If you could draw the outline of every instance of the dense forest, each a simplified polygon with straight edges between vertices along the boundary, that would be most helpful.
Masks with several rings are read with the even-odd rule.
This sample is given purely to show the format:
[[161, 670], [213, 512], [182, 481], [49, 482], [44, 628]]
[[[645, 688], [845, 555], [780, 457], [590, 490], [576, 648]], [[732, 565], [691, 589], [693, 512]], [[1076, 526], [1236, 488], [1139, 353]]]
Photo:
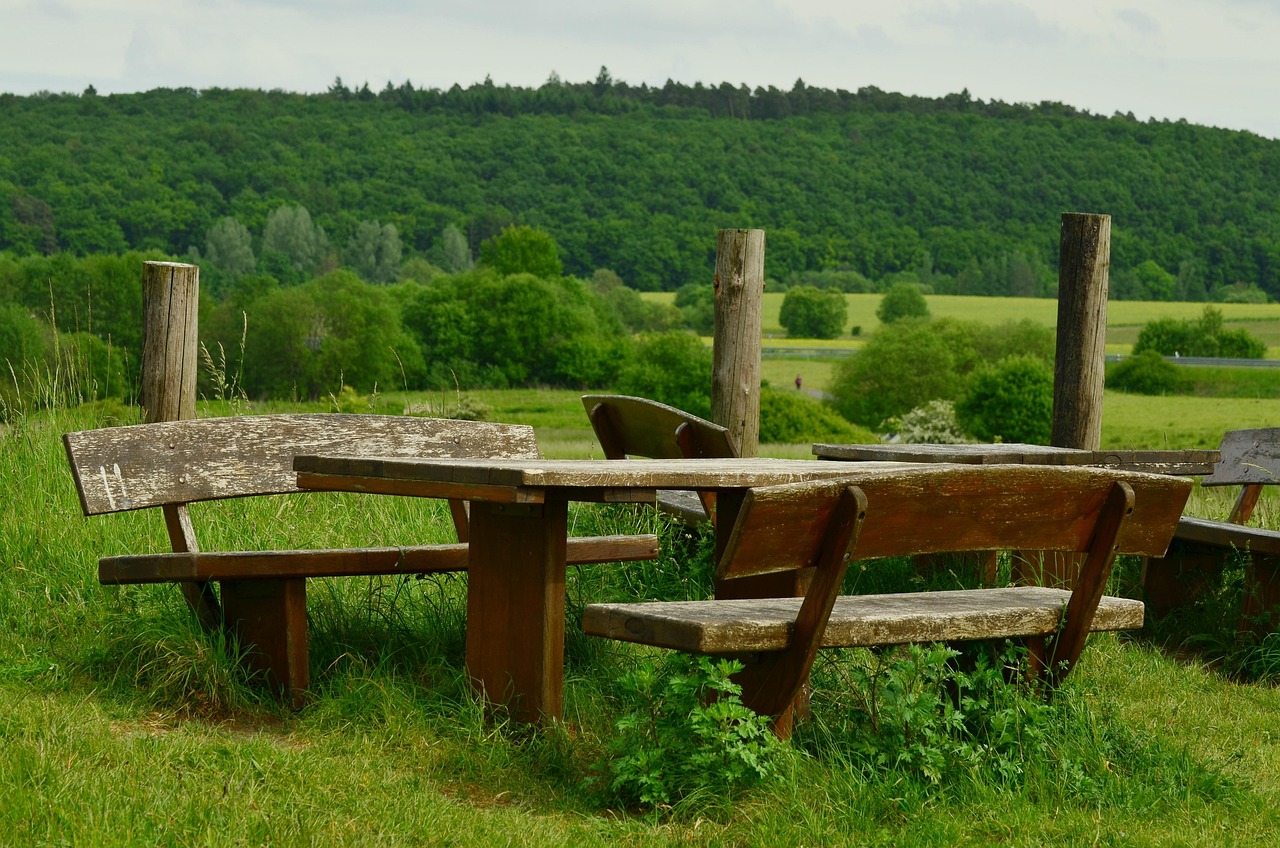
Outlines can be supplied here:
[[307, 213], [323, 237], [319, 270], [345, 265], [367, 279], [398, 276], [378, 269], [377, 250], [446, 267], [446, 232], [462, 233], [469, 254], [510, 225], [530, 225], [555, 239], [565, 272], [583, 278], [608, 267], [631, 288], [672, 290], [709, 276], [717, 228], [758, 227], [768, 230], [767, 274], [781, 284], [804, 281], [856, 290], [906, 276], [944, 293], [1052, 295], [1061, 212], [1105, 212], [1113, 215], [1113, 296], [1158, 299], [1219, 299], [1280, 294], [1280, 142], [1241, 132], [1081, 112], [1059, 103], [1012, 104], [974, 100], [965, 92], [934, 100], [868, 89], [833, 91], [796, 84], [789, 90], [704, 85], [628, 86], [602, 71], [595, 81], [571, 84], [553, 77], [536, 89], [483, 84], [442, 90], [389, 85], [380, 91], [335, 82], [326, 94], [304, 95], [279, 91], [162, 89], [136, 94], [0, 94], [0, 249], [14, 258], [63, 252], [78, 256], [142, 251], [200, 260], [213, 273], [226, 258], [226, 240], [209, 239], [215, 226], [247, 237], [258, 271], [287, 276], [288, 264], [263, 247], [270, 215], [284, 207]]

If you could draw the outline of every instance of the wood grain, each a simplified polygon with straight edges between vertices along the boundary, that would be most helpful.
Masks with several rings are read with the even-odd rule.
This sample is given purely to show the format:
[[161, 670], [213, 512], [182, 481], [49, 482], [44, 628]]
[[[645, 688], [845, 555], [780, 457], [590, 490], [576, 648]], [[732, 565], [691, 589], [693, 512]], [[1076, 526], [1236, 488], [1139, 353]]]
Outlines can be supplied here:
[[[969, 639], [1010, 638], [1054, 633], [1071, 592], [1039, 587], [1009, 587], [1005, 588], [838, 597], [822, 638], [822, 647], [853, 647]], [[742, 651], [779, 651], [791, 644], [791, 632], [803, 599], [779, 599], [588, 605], [584, 617], [584, 631], [593, 635], [699, 653], [715, 654]], [[1094, 631], [1134, 629], [1143, 626], [1143, 604], [1139, 601], [1104, 596], [1091, 624]]]

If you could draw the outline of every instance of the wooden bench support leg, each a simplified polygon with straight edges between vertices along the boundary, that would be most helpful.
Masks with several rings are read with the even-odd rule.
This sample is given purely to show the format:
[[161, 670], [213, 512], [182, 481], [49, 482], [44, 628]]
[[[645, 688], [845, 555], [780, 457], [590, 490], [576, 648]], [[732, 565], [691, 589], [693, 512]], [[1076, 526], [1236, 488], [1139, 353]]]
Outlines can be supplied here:
[[1262, 636], [1275, 631], [1280, 620], [1280, 559], [1253, 553], [1249, 559], [1246, 572], [1239, 629]]
[[562, 709], [567, 501], [549, 498], [545, 504], [505, 504], [474, 501], [471, 510], [471, 534], [468, 579], [468, 613], [466, 663], [469, 674], [491, 704], [508, 704], [513, 719], [528, 722], [561, 719]]
[[1176, 610], [1191, 607], [1220, 584], [1229, 552], [1222, 549], [1174, 541], [1165, 557], [1147, 558], [1143, 562], [1141, 579], [1148, 615], [1154, 618], [1163, 618]]
[[278, 689], [295, 709], [303, 705], [309, 684], [308, 634], [307, 628], [305, 578], [221, 581], [222, 604], [226, 623], [239, 640], [251, 670], [265, 672], [270, 685]]
[[1134, 492], [1127, 483], [1115, 483], [1102, 508], [1082, 567], [1064, 614], [1065, 620], [1061, 631], [1055, 635], [1049, 655], [1045, 677], [1051, 692], [1068, 675], [1078, 659], [1091, 629], [1092, 621], [1113, 565], [1118, 548], [1117, 540], [1134, 507]]

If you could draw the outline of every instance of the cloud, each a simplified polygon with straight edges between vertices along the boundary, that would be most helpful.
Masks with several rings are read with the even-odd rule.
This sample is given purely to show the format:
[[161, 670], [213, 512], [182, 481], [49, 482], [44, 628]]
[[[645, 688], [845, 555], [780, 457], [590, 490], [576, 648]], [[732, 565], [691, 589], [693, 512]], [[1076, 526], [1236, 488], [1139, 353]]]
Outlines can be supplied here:
[[1116, 12], [1114, 16], [1136, 33], [1142, 35], [1157, 35], [1162, 30], [1154, 18], [1136, 9], [1124, 9]]
[[948, 33], [956, 43], [978, 41], [990, 44], [1027, 46], [1044, 45], [1061, 45], [1067, 41], [1066, 32], [1057, 24], [1043, 20], [1029, 5], [1012, 0], [995, 0], [991, 2], [965, 3], [953, 9], [944, 10], [936, 7], [923, 16], [916, 15], [920, 24]]

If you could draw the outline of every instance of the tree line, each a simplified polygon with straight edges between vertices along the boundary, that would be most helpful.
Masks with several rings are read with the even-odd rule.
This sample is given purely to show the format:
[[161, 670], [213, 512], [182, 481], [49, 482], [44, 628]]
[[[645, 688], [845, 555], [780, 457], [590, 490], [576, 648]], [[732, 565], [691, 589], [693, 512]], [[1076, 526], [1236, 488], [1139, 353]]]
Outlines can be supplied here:
[[283, 279], [313, 272], [283, 265], [280, 234], [304, 230], [301, 223], [277, 221], [283, 209], [304, 210], [325, 239], [313, 245], [319, 269], [354, 268], [367, 282], [402, 280], [404, 263], [419, 259], [444, 268], [462, 242], [470, 255], [510, 225], [529, 225], [547, 233], [559, 244], [565, 273], [584, 279], [608, 267], [631, 289], [670, 290], [707, 278], [718, 228], [759, 226], [768, 232], [767, 273], [777, 286], [801, 284], [865, 292], [909, 280], [938, 293], [1047, 296], [1055, 293], [1058, 219], [1066, 211], [1108, 212], [1113, 216], [1112, 293], [1116, 297], [1205, 300], [1280, 297], [1280, 142], [1243, 132], [1082, 112], [1060, 104], [1003, 104], [959, 95], [921, 99], [865, 88], [849, 93], [796, 84], [789, 90], [723, 85], [628, 86], [603, 71], [593, 82], [569, 83], [553, 77], [535, 89], [481, 84], [440, 90], [389, 84], [379, 92], [336, 82], [326, 94], [304, 95], [279, 91], [164, 89], [128, 95], [0, 95], [0, 248], [15, 257], [155, 251], [222, 269], [247, 268], [245, 252], [219, 252], [215, 245], [249, 245], [255, 269]]

